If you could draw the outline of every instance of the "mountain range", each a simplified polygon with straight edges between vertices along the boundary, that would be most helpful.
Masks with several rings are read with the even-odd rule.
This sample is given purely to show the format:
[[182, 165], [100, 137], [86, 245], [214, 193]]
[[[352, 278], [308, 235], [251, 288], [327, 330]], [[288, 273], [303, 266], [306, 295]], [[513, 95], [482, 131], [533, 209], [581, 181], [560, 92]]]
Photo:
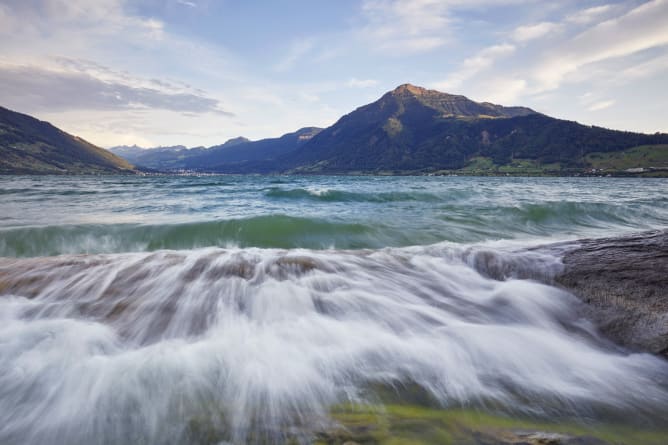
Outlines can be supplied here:
[[644, 134], [611, 130], [550, 117], [525, 107], [506, 107], [486, 102], [479, 103], [460, 95], [454, 95], [405, 84], [385, 94], [377, 101], [354, 110], [326, 129], [309, 128], [277, 138], [252, 142], [235, 139], [220, 146], [186, 152], [179, 151], [159, 162], [148, 164], [138, 157], [127, 157], [130, 161], [158, 169], [164, 169], [174, 165], [184, 169], [228, 173], [270, 173], [274, 172], [338, 174], [354, 173], [399, 174], [405, 173], [536, 174], [572, 174], [606, 169], [615, 172], [642, 167], [656, 171], [668, 170], [668, 134]]
[[[327, 128], [306, 127], [280, 137], [253, 141], [239, 137], [209, 148], [176, 146], [146, 149], [135, 146], [111, 147], [111, 152], [127, 160], [122, 166], [123, 171], [131, 171], [130, 163], [140, 167], [166, 172], [182, 170], [225, 173], [379, 174], [434, 174], [455, 173], [478, 174], [576, 174], [584, 172], [621, 172], [661, 174], [668, 172], [668, 133], [645, 134], [612, 130], [554, 118], [525, 107], [508, 107], [485, 102], [475, 102], [465, 97], [405, 84], [385, 94], [375, 102], [363, 106], [342, 117], [333, 125]], [[16, 163], [18, 172], [26, 172], [35, 155], [26, 151], [26, 159]], [[32, 132], [34, 140], [46, 128], [34, 124], [24, 128], [27, 139]], [[6, 131], [0, 133], [0, 150], [6, 150]], [[64, 135], [99, 152], [98, 148], [60, 131]], [[0, 131], [5, 128], [5, 115], [0, 113]], [[25, 146], [12, 142], [13, 152]], [[61, 170], [66, 172], [77, 171], [74, 167], [68, 169], [61, 165]], [[100, 164], [92, 164], [95, 172]]]
[[184, 146], [145, 148], [134, 146], [120, 146], [109, 148], [111, 152], [125, 158], [131, 163], [156, 170], [193, 170], [206, 171], [243, 170], [248, 169], [251, 163], [262, 163], [286, 156], [307, 142], [323, 129], [315, 127], [308, 127], [284, 135], [278, 138], [272, 138], [253, 141], [243, 137], [238, 137], [227, 141], [223, 144], [207, 148], [199, 147], [188, 149]]

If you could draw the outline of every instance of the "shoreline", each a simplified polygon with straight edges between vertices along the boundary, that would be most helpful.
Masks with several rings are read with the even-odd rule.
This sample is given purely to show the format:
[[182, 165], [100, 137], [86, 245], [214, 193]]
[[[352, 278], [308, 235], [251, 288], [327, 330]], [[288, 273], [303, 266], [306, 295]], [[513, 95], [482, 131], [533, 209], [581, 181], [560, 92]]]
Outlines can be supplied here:
[[121, 176], [134, 177], [173, 176], [177, 177], [222, 176], [246, 176], [250, 177], [265, 176], [269, 177], [280, 176], [310, 177], [315, 176], [343, 176], [398, 177], [460, 177], [537, 178], [543, 177], [548, 178], [640, 178], [644, 179], [659, 178], [668, 178], [668, 168], [658, 168], [640, 172], [633, 172], [615, 171], [594, 173], [582, 171], [574, 171], [566, 173], [531, 172], [482, 172], [476, 173], [468, 171], [449, 170], [433, 171], [378, 171], [374, 172], [364, 171], [336, 172], [297, 172], [293, 171], [277, 172], [240, 172], [236, 173], [204, 171], [159, 171], [139, 170], [135, 172], [117, 172], [103, 173], [99, 172], [81, 173], [64, 173], [7, 172], [0, 171], [0, 177], [19, 177], [24, 176], [45, 177], [49, 176], [56, 177], [106, 177]]

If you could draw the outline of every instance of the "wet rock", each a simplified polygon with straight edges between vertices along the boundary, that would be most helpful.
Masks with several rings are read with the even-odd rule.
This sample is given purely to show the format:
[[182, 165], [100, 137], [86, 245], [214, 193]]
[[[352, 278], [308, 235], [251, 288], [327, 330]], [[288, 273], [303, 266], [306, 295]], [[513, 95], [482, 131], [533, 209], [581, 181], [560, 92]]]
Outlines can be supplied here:
[[532, 445], [605, 445], [605, 442], [597, 438], [586, 436], [574, 436], [558, 433], [536, 432], [515, 432], [516, 436]]
[[536, 431], [500, 431], [498, 432], [476, 432], [474, 435], [477, 445], [607, 445], [605, 442], [597, 438], [586, 436], [574, 436], [566, 434]]
[[306, 256], [282, 256], [271, 263], [267, 265], [265, 272], [271, 276], [281, 280], [287, 279], [290, 277], [298, 277], [317, 269], [321, 268], [314, 258]]
[[563, 270], [555, 278], [555, 282], [573, 293], [586, 303], [586, 316], [594, 321], [604, 335], [619, 344], [634, 350], [646, 351], [668, 357], [668, 231], [654, 231], [626, 237], [582, 240], [567, 247], [563, 256]]

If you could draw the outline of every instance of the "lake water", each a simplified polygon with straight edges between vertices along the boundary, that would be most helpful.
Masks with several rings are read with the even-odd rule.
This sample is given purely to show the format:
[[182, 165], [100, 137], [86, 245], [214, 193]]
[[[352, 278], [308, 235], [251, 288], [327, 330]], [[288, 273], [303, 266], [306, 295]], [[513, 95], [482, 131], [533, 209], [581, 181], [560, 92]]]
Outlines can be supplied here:
[[475, 267], [482, 255], [523, 265], [548, 276], [561, 268], [559, 252], [525, 250], [529, 246], [586, 237], [610, 236], [668, 227], [668, 179], [569, 178], [160, 176], [156, 177], [0, 177], [0, 443], [192, 443], [310, 441], [316, 429], [329, 426], [331, 408], [348, 404], [378, 404], [380, 387], [415, 387], [442, 408], [470, 408], [512, 416], [592, 422], [612, 418], [649, 428], [668, 427], [668, 363], [650, 355], [626, 352], [606, 342], [578, 312], [578, 300], [564, 291], [529, 280], [492, 280]]
[[446, 241], [461, 245], [502, 240], [516, 240], [523, 243], [546, 239], [559, 240], [643, 230], [668, 226], [668, 179], [555, 178], [373, 177], [271, 177], [235, 176], [173, 177], [0, 177], [0, 256], [41, 256], [68, 253], [114, 253], [211, 247], [307, 248], [312, 249], [356, 249], [429, 245]]

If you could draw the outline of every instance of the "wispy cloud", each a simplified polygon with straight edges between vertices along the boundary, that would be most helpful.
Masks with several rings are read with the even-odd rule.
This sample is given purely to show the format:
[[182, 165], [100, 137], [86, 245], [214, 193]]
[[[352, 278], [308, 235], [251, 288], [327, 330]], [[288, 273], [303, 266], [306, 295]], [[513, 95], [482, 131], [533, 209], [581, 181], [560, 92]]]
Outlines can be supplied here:
[[603, 5], [599, 6], [593, 7], [578, 11], [578, 12], [568, 16], [566, 21], [579, 24], [588, 24], [594, 21], [606, 13], [613, 9], [612, 5]]
[[297, 63], [305, 56], [315, 48], [315, 42], [307, 39], [308, 40], [303, 40], [297, 41], [291, 44], [287, 52], [279, 62], [275, 64], [274, 69], [278, 72], [287, 72], [294, 68]]
[[178, 4], [192, 8], [196, 8], [197, 6], [197, 4], [195, 2], [186, 0], [176, 0], [176, 1]]
[[512, 54], [517, 48], [513, 45], [505, 43], [505, 44], [494, 45], [483, 49], [472, 57], [466, 59], [457, 70], [448, 76], [445, 80], [435, 83], [434, 87], [446, 90], [455, 90], [461, 86], [464, 82], [492, 66], [495, 61], [500, 58]]
[[378, 81], [374, 79], [363, 79], [351, 78], [351, 79], [347, 81], [346, 86], [353, 88], [368, 88], [376, 86], [378, 83]]
[[125, 1], [121, 0], [98, 0], [94, 1], [80, 0], [33, 0], [29, 1], [13, 0], [8, 0], [4, 7], [0, 9], [0, 15], [7, 26], [0, 30], [0, 34], [9, 34], [19, 32], [23, 34], [42, 34], [46, 31], [53, 38], [55, 34], [60, 34], [64, 31], [70, 34], [74, 32], [85, 33], [89, 39], [93, 37], [97, 38], [104, 35], [115, 35], [122, 37], [139, 37], [159, 39], [163, 36], [164, 22], [151, 17], [147, 18], [126, 14], [124, 9]]
[[606, 100], [602, 101], [599, 101], [592, 104], [588, 106], [587, 110], [590, 111], [598, 111], [609, 108], [609, 107], [613, 106], [616, 102], [615, 100]]
[[168, 82], [161, 82], [160, 89], [141, 86], [152, 81], [119, 76], [114, 80], [107, 80], [95, 77], [84, 70], [58, 70], [32, 66], [0, 65], [0, 96], [4, 98], [7, 105], [35, 110], [125, 110], [145, 108], [194, 113], [214, 113], [229, 116], [233, 114], [222, 109], [218, 100], [212, 98], [175, 89]]
[[378, 50], [387, 54], [400, 56], [408, 54], [426, 53], [441, 49], [445, 46], [457, 42], [458, 33], [462, 31], [461, 27], [462, 23], [459, 13], [466, 11], [478, 10], [491, 6], [501, 6], [520, 2], [520, 0], [363, 0], [361, 9], [363, 21], [361, 28], [358, 32], [361, 38], [368, 43], [371, 50]]
[[[462, 87], [467, 82], [474, 82], [466, 88], [487, 91], [494, 97], [504, 97], [513, 101], [526, 94], [537, 95], [560, 88], [568, 81], [585, 81], [588, 72], [600, 80], [606, 76], [598, 67], [595, 72], [590, 69], [595, 65], [612, 60], [619, 61], [614, 68], [618, 69], [619, 62], [632, 55], [653, 49], [665, 48], [668, 42], [668, 0], [653, 0], [626, 11], [606, 6], [585, 9], [579, 14], [568, 15], [560, 21], [544, 22], [516, 27], [508, 36], [519, 45], [499, 44], [480, 50], [475, 56], [467, 58], [445, 80], [434, 83], [437, 88], [453, 90]], [[663, 69], [664, 64], [655, 60], [638, 65], [634, 63], [621, 71], [614, 71], [606, 74], [623, 83], [623, 78]], [[557, 40], [551, 39], [545, 45], [541, 41], [536, 47], [524, 47], [521, 43], [537, 40], [553, 32], [563, 32], [564, 36]], [[589, 24], [583, 31], [582, 26], [615, 11], [619, 15], [597, 23]], [[505, 85], [503, 95], [490, 91], [489, 85]], [[570, 29], [570, 37], [566, 32], [571, 27], [575, 16], [588, 17], [579, 22], [576, 29]], [[504, 67], [497, 67], [500, 60], [508, 60]]]
[[532, 40], [537, 39], [555, 31], [560, 27], [558, 24], [550, 22], [542, 22], [537, 24], [521, 26], [515, 29], [512, 35], [513, 40], [520, 42], [526, 42]]
[[428, 51], [441, 47], [447, 42], [451, 20], [449, 16], [449, 2], [434, 0], [365, 0], [362, 5], [362, 12], [366, 22], [361, 31], [362, 36], [373, 43], [374, 48], [399, 54]]
[[616, 73], [614, 79], [615, 83], [619, 83], [635, 81], [665, 72], [668, 72], [668, 51], [664, 54], [653, 58], [642, 63], [636, 64], [635, 63], [621, 71]]
[[541, 89], [555, 89], [562, 83], [566, 76], [589, 64], [613, 58], [624, 57], [638, 52], [668, 44], [668, 2], [664, 0], [655, 0], [646, 3], [617, 18], [611, 19], [598, 24], [588, 29], [554, 50], [541, 62], [533, 73]]
[[478, 94], [474, 97], [479, 100], [483, 100], [506, 105], [522, 105], [517, 102], [517, 98], [527, 89], [527, 82], [525, 79], [500, 76], [488, 79], [483, 87], [478, 90]]

